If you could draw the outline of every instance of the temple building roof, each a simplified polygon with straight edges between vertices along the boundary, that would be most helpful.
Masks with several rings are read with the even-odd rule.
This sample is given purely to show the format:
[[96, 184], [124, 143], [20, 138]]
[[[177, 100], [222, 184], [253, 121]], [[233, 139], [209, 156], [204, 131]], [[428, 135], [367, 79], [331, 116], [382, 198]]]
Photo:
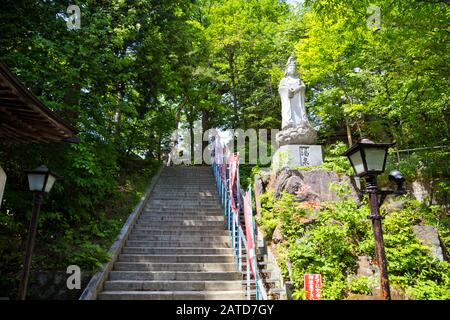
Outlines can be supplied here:
[[56, 141], [77, 142], [77, 130], [60, 118], [52, 111], [43, 105], [24, 85], [20, 80], [11, 73], [6, 65], [0, 61], [0, 143], [18, 143], [35, 142], [39, 143]]

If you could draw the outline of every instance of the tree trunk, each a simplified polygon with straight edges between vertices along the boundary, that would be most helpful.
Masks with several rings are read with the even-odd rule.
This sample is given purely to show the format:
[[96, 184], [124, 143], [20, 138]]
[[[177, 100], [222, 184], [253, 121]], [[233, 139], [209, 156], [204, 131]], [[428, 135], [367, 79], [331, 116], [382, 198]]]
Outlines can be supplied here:
[[69, 86], [65, 94], [63, 99], [65, 106], [61, 115], [63, 119], [72, 124], [76, 123], [77, 116], [77, 110], [71, 107], [79, 105], [80, 99], [80, 95], [81, 87], [79, 83], [74, 84], [74, 83], [70, 85]]
[[227, 48], [228, 57], [228, 61], [230, 69], [230, 75], [232, 87], [232, 94], [233, 98], [232, 100], [234, 112], [233, 125], [234, 128], [236, 128], [238, 121], [239, 117], [238, 110], [237, 89], [236, 78], [236, 70], [234, 56], [234, 49], [234, 47]]
[[347, 116], [345, 119], [346, 125], [346, 129], [348, 142], [348, 146], [351, 147], [353, 144], [351, 130], [348, 120]]
[[118, 139], [120, 134], [120, 128], [122, 115], [120, 105], [123, 103], [124, 99], [124, 85], [121, 81], [117, 86], [118, 102], [119, 105], [116, 110], [114, 117], [114, 133], [115, 139]]
[[[210, 129], [210, 125], [209, 112], [208, 110], [202, 109], [202, 136], [203, 134], [203, 133]], [[202, 138], [202, 152], [208, 147], [209, 143], [209, 141], [204, 141]]]

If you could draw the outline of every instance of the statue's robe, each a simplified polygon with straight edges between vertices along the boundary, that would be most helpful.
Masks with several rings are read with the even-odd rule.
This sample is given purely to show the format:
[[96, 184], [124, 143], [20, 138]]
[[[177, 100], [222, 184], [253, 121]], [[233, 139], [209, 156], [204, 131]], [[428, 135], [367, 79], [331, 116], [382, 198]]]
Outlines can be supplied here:
[[[299, 125], [304, 122], [308, 121], [306, 114], [305, 105], [305, 86], [303, 82], [297, 77], [284, 77], [281, 81], [279, 87], [279, 92], [281, 100], [282, 106], [282, 129], [285, 129], [287, 127], [294, 127]], [[293, 96], [290, 97], [289, 91], [293, 92]]]

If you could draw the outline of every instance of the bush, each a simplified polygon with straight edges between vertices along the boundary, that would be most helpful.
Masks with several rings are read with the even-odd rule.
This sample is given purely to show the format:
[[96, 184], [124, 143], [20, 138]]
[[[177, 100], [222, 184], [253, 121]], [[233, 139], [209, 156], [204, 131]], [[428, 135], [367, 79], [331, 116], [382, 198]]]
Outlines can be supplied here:
[[[277, 244], [277, 252], [281, 252], [277, 260], [280, 264], [285, 279], [293, 281], [294, 287], [293, 298], [298, 299], [305, 299], [303, 278], [305, 273], [321, 273], [323, 280], [322, 295], [324, 299], [343, 299], [350, 293], [369, 294], [373, 285], [373, 278], [358, 278], [354, 275], [359, 254], [375, 258], [373, 234], [370, 221], [367, 217], [370, 211], [367, 204], [358, 205], [355, 200], [345, 194], [343, 186], [332, 186], [341, 188], [343, 198], [339, 201], [322, 203], [318, 206], [310, 207], [304, 203], [296, 202], [293, 195], [284, 194], [277, 201], [270, 192], [262, 195], [262, 217], [257, 221], [270, 238], [276, 226], [281, 226], [281, 231], [286, 240]], [[450, 271], [448, 263], [434, 260], [430, 255], [429, 249], [421, 244], [412, 231], [412, 226], [420, 222], [436, 226], [440, 232], [448, 229], [448, 217], [437, 207], [428, 207], [410, 199], [402, 210], [388, 214], [383, 221], [384, 234], [389, 276], [392, 286], [399, 288], [415, 299], [448, 299], [450, 292]], [[287, 271], [286, 258], [292, 266], [291, 280]]]

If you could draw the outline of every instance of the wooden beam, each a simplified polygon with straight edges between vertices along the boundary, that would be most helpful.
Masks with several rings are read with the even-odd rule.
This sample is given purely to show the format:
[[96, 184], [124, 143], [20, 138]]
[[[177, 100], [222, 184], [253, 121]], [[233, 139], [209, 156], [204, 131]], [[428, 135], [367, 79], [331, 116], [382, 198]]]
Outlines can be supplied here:
[[0, 136], [5, 136], [6, 134], [6, 138], [11, 139], [18, 142], [41, 142], [40, 140], [35, 138], [36, 137], [28, 137], [26, 138], [22, 135], [17, 133], [16, 131], [4, 126], [3, 124], [0, 124]]

